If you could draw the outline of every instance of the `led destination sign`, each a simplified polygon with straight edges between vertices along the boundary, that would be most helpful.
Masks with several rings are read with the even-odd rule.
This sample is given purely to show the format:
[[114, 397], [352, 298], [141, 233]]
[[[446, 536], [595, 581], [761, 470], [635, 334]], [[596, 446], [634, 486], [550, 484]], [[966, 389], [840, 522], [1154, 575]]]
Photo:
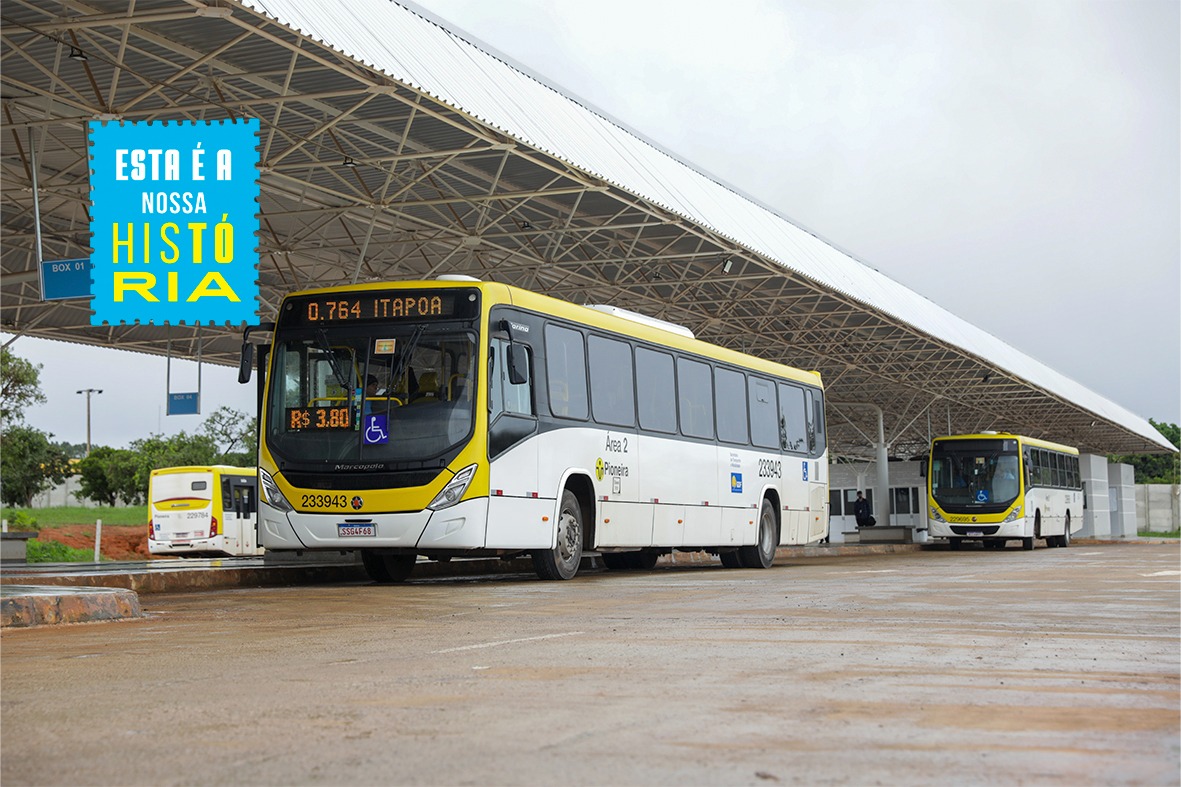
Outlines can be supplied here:
[[478, 297], [474, 290], [460, 289], [422, 291], [418, 290], [378, 291], [355, 293], [333, 293], [289, 299], [284, 306], [281, 323], [287, 326], [326, 326], [380, 321], [385, 322], [461, 319], [474, 318], [478, 311]]
[[345, 430], [354, 428], [350, 407], [325, 407], [287, 408], [286, 412], [288, 431], [317, 430]]

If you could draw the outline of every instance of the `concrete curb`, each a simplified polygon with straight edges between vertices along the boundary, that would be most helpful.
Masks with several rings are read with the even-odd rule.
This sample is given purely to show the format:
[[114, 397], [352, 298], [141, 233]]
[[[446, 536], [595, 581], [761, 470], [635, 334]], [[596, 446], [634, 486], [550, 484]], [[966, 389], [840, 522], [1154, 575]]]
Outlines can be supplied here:
[[89, 587], [69, 588], [4, 585], [0, 590], [0, 628], [15, 628], [54, 624], [105, 621], [144, 617], [137, 594], [132, 590]]

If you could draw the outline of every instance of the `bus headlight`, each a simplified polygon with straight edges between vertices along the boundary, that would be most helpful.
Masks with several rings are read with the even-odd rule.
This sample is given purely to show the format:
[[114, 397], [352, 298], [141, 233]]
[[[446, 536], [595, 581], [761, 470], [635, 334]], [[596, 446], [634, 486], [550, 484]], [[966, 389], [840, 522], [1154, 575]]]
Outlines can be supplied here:
[[941, 523], [945, 521], [943, 517], [937, 508], [932, 505], [929, 509], [929, 518], [934, 521]]
[[1018, 506], [1009, 513], [1003, 521], [1003, 523], [1008, 523], [1018, 520], [1022, 515], [1022, 506]]
[[431, 502], [426, 508], [432, 510], [440, 510], [454, 505], [459, 502], [475, 474], [477, 467], [474, 463], [459, 471], [453, 478]]
[[261, 468], [259, 468], [260, 487], [262, 495], [263, 501], [282, 512], [290, 512], [294, 510], [293, 506], [286, 500], [276, 483], [269, 473]]

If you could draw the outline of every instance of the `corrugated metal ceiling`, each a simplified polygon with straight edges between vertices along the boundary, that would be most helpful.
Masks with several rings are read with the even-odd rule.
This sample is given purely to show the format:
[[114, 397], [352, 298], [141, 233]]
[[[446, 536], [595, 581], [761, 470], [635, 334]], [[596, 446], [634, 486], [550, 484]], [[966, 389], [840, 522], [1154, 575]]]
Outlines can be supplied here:
[[[4, 154], [2, 323], [6, 331], [161, 353], [167, 341], [191, 355], [200, 340], [205, 358], [233, 363], [238, 338], [231, 328], [176, 326], [90, 326], [85, 302], [40, 303], [33, 271], [29, 131], [36, 147], [47, 255], [88, 254], [87, 172], [82, 131], [85, 120], [104, 115], [124, 119], [258, 117], [262, 122], [260, 306], [265, 320], [285, 292], [304, 286], [460, 272], [505, 281], [581, 302], [610, 302], [687, 325], [707, 340], [824, 373], [833, 401], [876, 403], [887, 412], [887, 437], [899, 455], [921, 449], [929, 430], [1012, 429], [1102, 452], [1161, 450], [1166, 444], [1148, 422], [853, 259], [769, 209], [710, 178], [602, 115], [409, 8], [384, 0], [251, 0], [243, 4], [220, 3], [229, 16], [211, 16], [197, 0], [64, 0], [59, 4], [5, 3], [3, 41]], [[831, 409], [830, 430], [839, 454], [866, 456], [867, 412], [837, 405]], [[75, 45], [88, 55], [84, 64], [66, 57]]]

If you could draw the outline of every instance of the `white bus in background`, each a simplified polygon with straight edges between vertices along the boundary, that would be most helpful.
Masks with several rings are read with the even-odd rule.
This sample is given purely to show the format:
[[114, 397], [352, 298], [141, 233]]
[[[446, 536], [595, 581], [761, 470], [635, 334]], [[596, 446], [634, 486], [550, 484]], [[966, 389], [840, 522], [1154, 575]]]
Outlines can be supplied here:
[[151, 472], [149, 488], [149, 553], [155, 555], [192, 556], [250, 556], [264, 553], [257, 539], [257, 469], [215, 465], [162, 468]]
[[1036, 539], [1045, 539], [1048, 547], [1068, 547], [1073, 533], [1083, 526], [1083, 495], [1080, 481], [1078, 449], [1067, 446], [1014, 434], [993, 432], [940, 437], [933, 439], [927, 471], [928, 479], [929, 536], [947, 539], [953, 551], [967, 540], [980, 540], [986, 548], [1002, 548], [1008, 540], [1020, 540], [1025, 550], [1033, 550]]

